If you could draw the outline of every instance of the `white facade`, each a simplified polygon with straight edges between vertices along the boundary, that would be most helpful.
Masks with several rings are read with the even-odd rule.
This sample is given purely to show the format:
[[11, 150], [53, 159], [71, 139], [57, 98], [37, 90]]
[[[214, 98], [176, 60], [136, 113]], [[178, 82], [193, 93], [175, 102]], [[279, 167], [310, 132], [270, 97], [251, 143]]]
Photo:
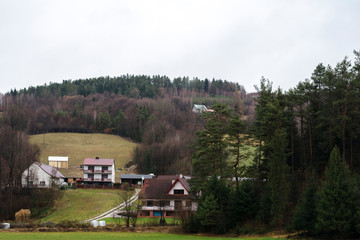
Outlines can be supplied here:
[[[104, 166], [97, 166], [91, 165], [92, 167], [93, 166], [93, 170], [89, 169], [90, 165], [89, 165], [84, 165], [84, 180], [90, 182], [90, 181], [97, 182], [110, 182], [115, 183], [115, 166], [114, 164], [110, 166], [106, 166], [108, 167], [108, 170], [102, 170], [102, 167]], [[104, 176], [107, 176], [105, 179]]]
[[183, 190], [182, 196], [183, 195], [189, 195], [188, 191], [184, 187], [181, 183], [180, 181], [177, 181], [173, 187], [169, 190], [168, 194], [178, 194], [180, 193], [175, 193], [176, 190], [181, 190], [179, 191]]
[[[30, 167], [23, 172], [22, 177], [22, 187], [34, 187], [45, 188], [49, 188], [53, 186], [55, 184], [59, 186], [64, 183], [64, 179], [56, 177], [56, 173], [50, 174], [47, 172], [42, 168], [41, 168], [39, 163], [33, 163]], [[28, 182], [29, 182], [29, 186], [28, 186]]]

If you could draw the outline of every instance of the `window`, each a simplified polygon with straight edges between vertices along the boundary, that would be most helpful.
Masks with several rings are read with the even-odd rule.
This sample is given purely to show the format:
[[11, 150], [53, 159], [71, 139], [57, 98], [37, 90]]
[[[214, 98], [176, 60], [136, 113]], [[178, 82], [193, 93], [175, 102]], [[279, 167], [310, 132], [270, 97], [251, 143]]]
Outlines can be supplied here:
[[40, 186], [45, 186], [45, 181], [40, 181]]
[[182, 194], [183, 195], [184, 194], [184, 190], [183, 189], [179, 190], [181, 189], [174, 189], [174, 194]]
[[108, 170], [108, 166], [102, 166], [102, 170], [104, 171], [105, 169], [107, 171]]
[[153, 206], [153, 201], [147, 201], [147, 206]]

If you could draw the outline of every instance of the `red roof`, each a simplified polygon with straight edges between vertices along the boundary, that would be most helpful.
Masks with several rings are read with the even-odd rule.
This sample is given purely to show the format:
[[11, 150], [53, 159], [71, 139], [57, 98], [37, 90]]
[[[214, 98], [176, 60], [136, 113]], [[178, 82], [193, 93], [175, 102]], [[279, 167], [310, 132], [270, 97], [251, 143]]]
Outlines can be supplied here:
[[86, 158], [84, 161], [84, 165], [98, 165], [96, 166], [100, 165], [111, 166], [114, 164], [114, 159], [102, 159], [90, 158]]

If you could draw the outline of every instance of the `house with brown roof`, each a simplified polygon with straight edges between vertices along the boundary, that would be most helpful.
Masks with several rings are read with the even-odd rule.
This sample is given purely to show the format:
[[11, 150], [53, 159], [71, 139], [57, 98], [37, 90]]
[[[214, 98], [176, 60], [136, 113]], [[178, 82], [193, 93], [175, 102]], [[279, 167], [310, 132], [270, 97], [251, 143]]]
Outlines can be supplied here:
[[102, 159], [98, 157], [94, 158], [87, 158], [84, 160], [83, 169], [84, 176], [83, 179], [84, 184], [110, 185], [111, 185], [116, 182], [115, 181], [115, 168], [114, 159]]
[[142, 207], [138, 217], [172, 217], [179, 216], [181, 212], [186, 211], [196, 211], [197, 207], [196, 203], [192, 201], [193, 199], [189, 192], [190, 188], [188, 181], [191, 177], [180, 175], [165, 175], [161, 176], [157, 176], [156, 178], [149, 179], [145, 179], [140, 193], [139, 198], [142, 202]]
[[59, 186], [63, 184], [64, 180], [64, 177], [55, 167], [47, 165], [42, 163], [36, 162], [35, 162], [31, 165], [23, 172], [21, 182], [22, 180], [22, 187], [29, 187], [48, 188], [52, 187], [54, 184]]

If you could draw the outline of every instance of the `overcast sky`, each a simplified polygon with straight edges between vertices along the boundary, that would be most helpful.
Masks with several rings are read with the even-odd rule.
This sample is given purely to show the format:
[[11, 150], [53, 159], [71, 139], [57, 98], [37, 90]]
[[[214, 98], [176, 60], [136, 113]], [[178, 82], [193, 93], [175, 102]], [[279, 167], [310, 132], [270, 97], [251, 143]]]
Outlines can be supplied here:
[[310, 77], [317, 64], [321, 63], [334, 65], [346, 56], [353, 60], [353, 50], [360, 50], [360, 1], [341, 0], [337, 1], [323, 0], [271, 0], [266, 1], [250, 0], [246, 1], [236, 0], [127, 0], [0, 0], [0, 92], [4, 93], [13, 89], [17, 89], [65, 80], [103, 76], [117, 76], [126, 74], [166, 75], [171, 78], [183, 76], [226, 80], [244, 85], [247, 92], [252, 92], [262, 76], [273, 82], [274, 87], [280, 87], [285, 90], [296, 86], [298, 82]]

